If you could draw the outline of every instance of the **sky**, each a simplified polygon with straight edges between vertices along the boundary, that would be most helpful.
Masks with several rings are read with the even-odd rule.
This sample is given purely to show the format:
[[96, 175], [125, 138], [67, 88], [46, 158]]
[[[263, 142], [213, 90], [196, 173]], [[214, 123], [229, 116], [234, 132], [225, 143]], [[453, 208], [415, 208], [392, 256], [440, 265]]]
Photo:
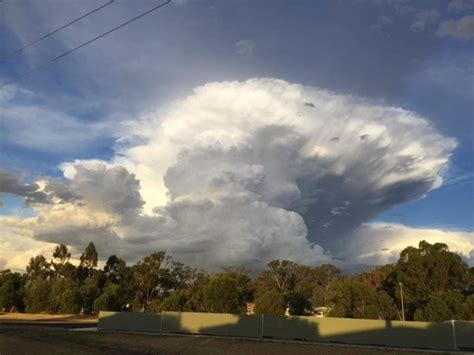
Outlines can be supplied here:
[[94, 241], [102, 260], [115, 253], [131, 264], [155, 250], [164, 250], [187, 264], [213, 270], [229, 266], [243, 266], [256, 271], [275, 257], [310, 264], [333, 263], [349, 270], [395, 262], [402, 248], [423, 241], [444, 243], [474, 266], [474, 0], [426, 1], [382, 0], [328, 1], [232, 0], [176, 0], [152, 13], [34, 72], [29, 71], [161, 3], [153, 0], [115, 0], [93, 14], [19, 52], [13, 53], [45, 34], [109, 1], [5, 0], [0, 3], [0, 268], [23, 270], [30, 257], [41, 254], [49, 257], [57, 243], [69, 245], [76, 260], [89, 241]]

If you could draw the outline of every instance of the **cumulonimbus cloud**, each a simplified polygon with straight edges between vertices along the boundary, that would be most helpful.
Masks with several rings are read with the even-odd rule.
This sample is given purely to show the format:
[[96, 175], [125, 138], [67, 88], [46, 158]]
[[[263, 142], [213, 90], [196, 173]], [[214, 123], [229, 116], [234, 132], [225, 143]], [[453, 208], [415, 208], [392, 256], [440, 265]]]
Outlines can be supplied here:
[[406, 110], [274, 79], [254, 79], [243, 82], [215, 82], [196, 88], [190, 96], [129, 122], [117, 145], [115, 158], [109, 162], [93, 161], [76, 161], [61, 165], [69, 188], [78, 198], [68, 203], [37, 206], [40, 216], [29, 219], [34, 238], [49, 242], [63, 242], [77, 247], [90, 237], [109, 254], [116, 253], [134, 261], [154, 249], [166, 249], [178, 258], [191, 264], [212, 268], [236, 265], [258, 268], [273, 258], [285, 258], [308, 263], [328, 262], [340, 257], [357, 259], [347, 249], [363, 224], [378, 214], [398, 204], [417, 199], [443, 184], [441, 174], [457, 142], [438, 133], [426, 119]]

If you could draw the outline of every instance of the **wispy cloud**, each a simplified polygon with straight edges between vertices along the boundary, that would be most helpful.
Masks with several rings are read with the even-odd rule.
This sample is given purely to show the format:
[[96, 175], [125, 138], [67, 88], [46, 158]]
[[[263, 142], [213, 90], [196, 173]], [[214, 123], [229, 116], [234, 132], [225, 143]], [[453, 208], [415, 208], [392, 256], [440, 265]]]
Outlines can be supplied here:
[[116, 135], [117, 122], [102, 120], [91, 121], [79, 119], [73, 115], [69, 114], [65, 108], [61, 109], [52, 107], [45, 102], [42, 97], [34, 93], [13, 85], [2, 89], [0, 96], [0, 121], [2, 125], [2, 144], [7, 144], [15, 146], [37, 149], [42, 151], [67, 152], [73, 151], [77, 152], [87, 150], [92, 146]]
[[253, 40], [243, 39], [238, 41], [235, 44], [236, 53], [244, 57], [252, 57], [255, 53], [256, 48], [256, 44]]
[[474, 0], [453, 0], [449, 3], [448, 8], [451, 11], [463, 11], [470, 10], [474, 9]]
[[439, 29], [438, 27], [437, 35], [441, 37], [452, 37], [463, 40], [468, 40], [474, 38], [474, 15], [468, 15], [456, 20], [449, 20], [441, 23]]
[[435, 25], [440, 17], [440, 12], [436, 9], [430, 9], [428, 10], [424, 10], [417, 13], [415, 15], [413, 22], [411, 23], [410, 30], [413, 31], [423, 31], [427, 29], [427, 28]]

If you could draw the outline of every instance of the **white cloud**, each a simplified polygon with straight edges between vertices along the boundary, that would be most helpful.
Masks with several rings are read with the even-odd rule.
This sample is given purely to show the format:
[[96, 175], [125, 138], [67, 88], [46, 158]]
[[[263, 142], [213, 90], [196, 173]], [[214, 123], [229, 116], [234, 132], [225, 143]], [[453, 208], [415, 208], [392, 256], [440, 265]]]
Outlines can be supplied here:
[[441, 24], [436, 34], [441, 37], [452, 37], [464, 40], [468, 40], [474, 37], [474, 15], [468, 15], [456, 20], [449, 20], [442, 23]]
[[448, 245], [450, 251], [455, 252], [463, 257], [472, 266], [474, 266], [474, 233], [470, 232], [437, 229], [431, 228], [414, 228], [398, 224], [382, 223], [371, 223], [369, 224], [364, 224], [355, 231], [353, 238], [348, 246], [347, 251], [349, 259], [362, 264], [377, 265], [395, 262], [397, 261], [400, 253], [405, 247], [412, 246], [417, 247], [419, 242], [424, 240], [432, 244], [437, 243], [444, 243]]
[[28, 220], [22, 220], [16, 217], [0, 216], [0, 228], [1, 232], [0, 245], [0, 270], [5, 269], [10, 269], [14, 271], [19, 271], [23, 272], [30, 258], [40, 254], [48, 256], [51, 255], [55, 245], [48, 243], [35, 240]]
[[40, 216], [22, 220], [22, 224], [37, 240], [65, 243], [81, 249], [90, 239], [95, 242], [103, 256], [115, 253], [132, 262], [156, 249], [164, 249], [187, 263], [212, 268], [235, 265], [258, 268], [273, 258], [285, 258], [307, 263], [331, 262], [331, 255], [353, 257], [346, 249], [361, 224], [383, 211], [401, 203], [419, 198], [443, 183], [440, 174], [457, 142], [439, 134], [426, 120], [409, 111], [274, 79], [253, 79], [243, 82], [215, 82], [196, 88], [190, 96], [128, 123], [111, 162], [77, 161], [61, 165], [68, 182], [67, 187], [77, 197], [71, 201], [33, 206]]

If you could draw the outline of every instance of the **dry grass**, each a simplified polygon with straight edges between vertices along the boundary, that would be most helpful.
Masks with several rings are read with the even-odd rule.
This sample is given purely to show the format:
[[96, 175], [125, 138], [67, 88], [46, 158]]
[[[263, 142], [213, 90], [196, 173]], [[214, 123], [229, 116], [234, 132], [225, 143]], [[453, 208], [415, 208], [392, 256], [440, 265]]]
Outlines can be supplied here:
[[0, 312], [0, 322], [8, 321], [19, 322], [60, 322], [83, 323], [97, 323], [97, 315], [78, 315], [72, 314], [68, 315], [46, 314], [40, 314], [18, 313], [4, 313]]
[[373, 355], [384, 354], [398, 355], [403, 354], [416, 354], [413, 351], [374, 349], [356, 347], [328, 346], [312, 344], [283, 343], [277, 342], [228, 339], [206, 337], [170, 336], [93, 332], [74, 332], [63, 329], [42, 327], [18, 326], [9, 325], [4, 323], [0, 327], [0, 355], [21, 354], [66, 354], [70, 355], [83, 354], [191, 354], [195, 355], [208, 354], [296, 354], [360, 355], [365, 354]]

